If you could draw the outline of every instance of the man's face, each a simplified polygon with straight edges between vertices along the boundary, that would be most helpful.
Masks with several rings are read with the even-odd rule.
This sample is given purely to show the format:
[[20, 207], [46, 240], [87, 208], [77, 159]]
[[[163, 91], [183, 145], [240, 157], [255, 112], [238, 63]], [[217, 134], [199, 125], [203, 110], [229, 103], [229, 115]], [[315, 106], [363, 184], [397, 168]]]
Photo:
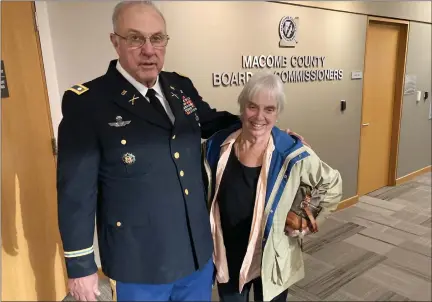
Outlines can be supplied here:
[[[118, 54], [122, 67], [138, 81], [148, 87], [153, 85], [164, 64], [164, 59], [166, 50], [166, 46], [153, 46], [149, 39], [151, 36], [153, 41], [160, 41], [160, 39], [165, 39], [166, 31], [166, 27], [163, 19], [153, 8], [143, 5], [132, 5], [123, 9], [117, 21], [116, 33], [111, 36], [111, 40]], [[145, 37], [145, 42], [141, 47], [136, 47], [137, 42], [143, 39]], [[161, 43], [154, 43], [157, 45]]]

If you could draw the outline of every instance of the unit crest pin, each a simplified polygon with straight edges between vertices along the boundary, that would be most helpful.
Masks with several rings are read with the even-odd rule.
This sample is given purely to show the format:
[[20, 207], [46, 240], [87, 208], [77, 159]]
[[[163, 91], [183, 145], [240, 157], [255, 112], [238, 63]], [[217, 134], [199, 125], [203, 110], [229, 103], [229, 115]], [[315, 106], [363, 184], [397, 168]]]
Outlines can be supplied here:
[[134, 163], [135, 163], [136, 160], [135, 155], [134, 155], [131, 153], [125, 153], [122, 157], [123, 162], [128, 165], [130, 165]]

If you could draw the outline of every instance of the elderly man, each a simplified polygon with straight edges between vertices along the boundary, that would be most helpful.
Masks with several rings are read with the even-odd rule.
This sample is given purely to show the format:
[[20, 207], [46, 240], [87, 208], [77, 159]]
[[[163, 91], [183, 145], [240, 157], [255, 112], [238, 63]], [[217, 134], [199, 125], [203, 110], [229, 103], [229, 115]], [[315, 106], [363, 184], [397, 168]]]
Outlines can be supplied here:
[[58, 198], [59, 224], [69, 280], [69, 290], [77, 300], [94, 300], [98, 292], [97, 266], [94, 259], [93, 240], [96, 214], [99, 248], [103, 271], [112, 281], [114, 297], [118, 300], [191, 300], [210, 301], [214, 270], [212, 258], [213, 245], [202, 177], [200, 142], [219, 130], [239, 123], [239, 118], [227, 112], [217, 112], [202, 100], [190, 79], [174, 72], [162, 72], [168, 37], [164, 17], [151, 3], [132, 1], [117, 4], [113, 16], [114, 33], [110, 37], [119, 58], [111, 62], [106, 74], [86, 83], [72, 86], [64, 94], [62, 104], [63, 118], [59, 127], [58, 164]]

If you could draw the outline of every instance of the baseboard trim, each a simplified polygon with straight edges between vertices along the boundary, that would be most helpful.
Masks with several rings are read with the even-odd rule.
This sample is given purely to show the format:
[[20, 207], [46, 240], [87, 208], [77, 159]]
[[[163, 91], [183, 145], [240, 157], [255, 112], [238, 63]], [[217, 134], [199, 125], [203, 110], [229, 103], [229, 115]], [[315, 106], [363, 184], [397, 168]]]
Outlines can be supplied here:
[[356, 195], [352, 197], [351, 197], [340, 202], [336, 210], [337, 211], [344, 209], [351, 206], [355, 204], [359, 201], [359, 197], [360, 196]]
[[396, 179], [396, 185], [399, 185], [406, 182], [411, 180], [418, 176], [427, 172], [431, 172], [432, 170], [432, 165], [428, 166], [419, 170], [413, 172], [402, 177]]

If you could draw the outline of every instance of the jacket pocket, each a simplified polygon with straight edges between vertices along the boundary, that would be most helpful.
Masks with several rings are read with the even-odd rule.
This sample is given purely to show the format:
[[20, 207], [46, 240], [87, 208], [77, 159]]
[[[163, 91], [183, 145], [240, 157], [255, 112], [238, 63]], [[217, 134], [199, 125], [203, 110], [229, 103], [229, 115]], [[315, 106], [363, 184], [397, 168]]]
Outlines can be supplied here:
[[[102, 223], [115, 229], [119, 231], [125, 229], [133, 228], [138, 227], [149, 227], [150, 223], [149, 212], [152, 212], [152, 209], [146, 207], [146, 203], [141, 200], [138, 201], [125, 198], [123, 199], [114, 197], [105, 199], [99, 213], [101, 217]], [[126, 189], [125, 192], [129, 192]]]
[[278, 285], [282, 285], [288, 282], [291, 276], [303, 266], [303, 259], [301, 250], [298, 243], [297, 238], [287, 237], [289, 236], [283, 236], [279, 242], [275, 247], [275, 256], [274, 265], [272, 271], [272, 281]]

